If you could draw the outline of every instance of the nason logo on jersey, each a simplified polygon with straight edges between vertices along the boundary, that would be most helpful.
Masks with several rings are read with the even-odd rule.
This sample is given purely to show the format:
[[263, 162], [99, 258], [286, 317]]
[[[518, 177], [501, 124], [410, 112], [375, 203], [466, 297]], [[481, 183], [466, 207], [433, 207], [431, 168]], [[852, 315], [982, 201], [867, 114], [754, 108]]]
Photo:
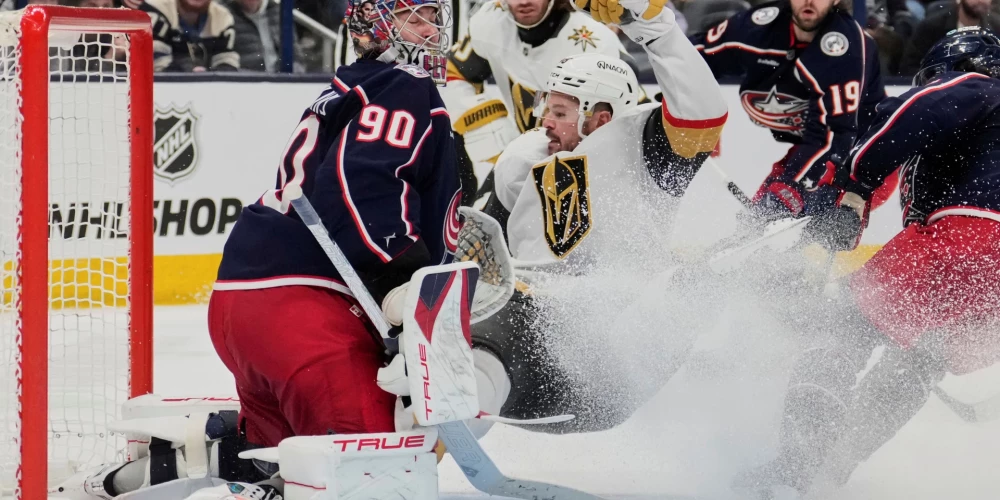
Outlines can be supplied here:
[[545, 240], [553, 254], [559, 258], [565, 257], [586, 237], [591, 228], [591, 217], [587, 163], [585, 156], [563, 158], [555, 157], [548, 162], [532, 166], [532, 177], [541, 201]]
[[751, 120], [756, 124], [776, 131], [796, 134], [800, 134], [804, 131], [807, 110], [809, 105], [808, 101], [788, 94], [778, 92], [773, 86], [769, 92], [745, 91], [741, 94], [741, 104], [747, 112]]
[[156, 109], [154, 128], [155, 133], [154, 152], [154, 175], [158, 178], [166, 181], [171, 184], [192, 174], [197, 166], [198, 152], [195, 130], [198, 118], [189, 107], [179, 108], [172, 105], [167, 110]]

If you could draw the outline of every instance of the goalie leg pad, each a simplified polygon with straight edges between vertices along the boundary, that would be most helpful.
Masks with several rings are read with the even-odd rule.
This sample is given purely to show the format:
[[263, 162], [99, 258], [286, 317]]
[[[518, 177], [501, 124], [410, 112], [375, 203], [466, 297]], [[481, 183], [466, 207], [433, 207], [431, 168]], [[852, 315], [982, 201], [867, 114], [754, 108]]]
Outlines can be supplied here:
[[399, 499], [434, 500], [438, 499], [437, 458], [433, 450], [437, 440], [437, 429], [429, 428], [410, 432], [319, 436], [298, 436], [283, 440], [277, 448], [280, 473], [285, 482], [284, 496], [285, 500], [303, 500], [321, 498], [325, 500]]
[[400, 336], [400, 351], [405, 358], [410, 396], [414, 407], [413, 411], [419, 425], [425, 426], [477, 417], [479, 410], [471, 344], [470, 312], [480, 269], [473, 261], [426, 267], [415, 272], [408, 287], [403, 309], [404, 313], [403, 332]]

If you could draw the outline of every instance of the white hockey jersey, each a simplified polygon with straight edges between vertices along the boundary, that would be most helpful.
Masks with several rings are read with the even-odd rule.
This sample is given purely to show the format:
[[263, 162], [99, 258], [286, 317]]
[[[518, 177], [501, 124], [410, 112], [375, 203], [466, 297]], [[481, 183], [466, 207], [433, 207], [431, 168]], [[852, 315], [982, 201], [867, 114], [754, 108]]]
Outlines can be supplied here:
[[[532, 114], [535, 92], [541, 89], [551, 69], [563, 58], [582, 53], [599, 53], [618, 58], [628, 54], [614, 32], [585, 13], [577, 11], [566, 13], [565, 20], [552, 37], [535, 47], [519, 38], [518, 27], [500, 2], [485, 3], [471, 18], [468, 34], [453, 46], [448, 65], [448, 92], [453, 95], [448, 102], [461, 102], [462, 98], [482, 91], [482, 84], [492, 75], [508, 111], [521, 133], [535, 127], [535, 120]], [[466, 109], [449, 109], [452, 116], [457, 117], [465, 113]]]
[[496, 197], [510, 213], [507, 223], [508, 241], [513, 257], [522, 264], [543, 265], [562, 262], [572, 267], [604, 265], [613, 260], [636, 262], [667, 251], [658, 244], [668, 232], [676, 208], [692, 178], [717, 144], [728, 115], [722, 92], [708, 67], [680, 30], [675, 27], [646, 46], [663, 98], [662, 104], [645, 104], [622, 116], [618, 116], [583, 140], [575, 150], [548, 156], [544, 130], [529, 131], [511, 143], [498, 160], [494, 172]]

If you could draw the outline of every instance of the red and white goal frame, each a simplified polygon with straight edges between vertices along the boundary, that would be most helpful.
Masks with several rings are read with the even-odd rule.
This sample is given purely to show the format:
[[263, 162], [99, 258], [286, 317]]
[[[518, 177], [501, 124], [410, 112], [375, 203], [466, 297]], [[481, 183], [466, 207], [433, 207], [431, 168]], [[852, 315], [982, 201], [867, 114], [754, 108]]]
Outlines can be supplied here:
[[48, 484], [75, 468], [120, 460], [125, 438], [108, 432], [106, 425], [119, 417], [123, 400], [152, 392], [152, 161], [153, 157], [152, 40], [149, 16], [143, 12], [120, 9], [87, 9], [53, 6], [31, 6], [21, 11], [0, 14], [0, 283], [0, 485], [0, 498], [46, 499]]

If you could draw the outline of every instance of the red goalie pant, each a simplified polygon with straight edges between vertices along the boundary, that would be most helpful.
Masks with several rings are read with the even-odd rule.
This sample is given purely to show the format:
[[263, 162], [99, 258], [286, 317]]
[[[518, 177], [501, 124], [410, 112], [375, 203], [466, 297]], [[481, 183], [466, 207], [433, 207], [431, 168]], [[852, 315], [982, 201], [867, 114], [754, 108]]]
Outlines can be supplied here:
[[1000, 335], [997, 331], [1000, 319], [1000, 222], [983, 218], [960, 216], [947, 216], [928, 225], [912, 224], [888, 242], [850, 281], [854, 297], [861, 311], [880, 331], [906, 348], [916, 345], [925, 334], [943, 334], [941, 345], [952, 373], [961, 374], [989, 366], [1000, 359]]
[[214, 347], [224, 363], [234, 376], [241, 405], [240, 419], [245, 425], [248, 442], [265, 446], [277, 446], [282, 439], [295, 435], [320, 435], [334, 433], [394, 432], [394, 412], [395, 396], [384, 391], [376, 385], [377, 372], [384, 362], [383, 349], [352, 300], [336, 291], [304, 286], [288, 286], [267, 289], [216, 291], [212, 294], [209, 309], [209, 330]]

